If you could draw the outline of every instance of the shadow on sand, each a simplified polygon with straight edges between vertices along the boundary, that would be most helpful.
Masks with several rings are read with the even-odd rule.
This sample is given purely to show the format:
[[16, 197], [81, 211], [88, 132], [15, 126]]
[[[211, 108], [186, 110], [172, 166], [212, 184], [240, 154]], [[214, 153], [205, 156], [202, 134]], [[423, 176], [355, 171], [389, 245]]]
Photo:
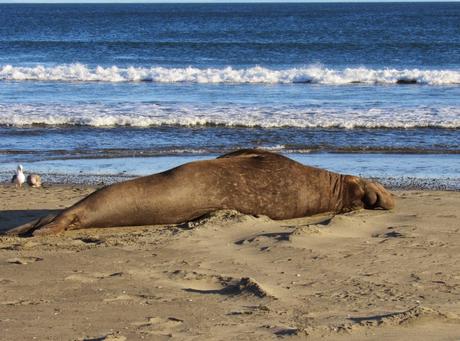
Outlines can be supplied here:
[[0, 211], [0, 234], [8, 230], [29, 222], [35, 219], [52, 214], [56, 214], [62, 210], [6, 210], [4, 211]]

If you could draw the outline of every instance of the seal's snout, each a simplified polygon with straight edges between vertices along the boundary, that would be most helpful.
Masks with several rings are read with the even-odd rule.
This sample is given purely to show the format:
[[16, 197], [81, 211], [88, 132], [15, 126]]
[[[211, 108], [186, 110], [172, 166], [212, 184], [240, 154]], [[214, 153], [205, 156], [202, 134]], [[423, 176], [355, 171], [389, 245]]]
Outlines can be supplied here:
[[364, 198], [363, 196], [364, 207], [367, 209], [374, 209], [379, 208], [387, 210], [395, 208], [395, 202], [393, 197], [391, 193], [384, 188], [381, 184], [374, 182], [367, 182], [367, 180], [364, 184]]

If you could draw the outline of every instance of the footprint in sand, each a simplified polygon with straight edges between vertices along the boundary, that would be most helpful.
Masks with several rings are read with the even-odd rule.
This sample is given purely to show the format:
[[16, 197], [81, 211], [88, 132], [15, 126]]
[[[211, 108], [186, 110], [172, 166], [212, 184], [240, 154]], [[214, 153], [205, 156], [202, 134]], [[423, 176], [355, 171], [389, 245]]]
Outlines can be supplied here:
[[[349, 317], [349, 320], [358, 325], [364, 327], [368, 327], [379, 326], [384, 324], [389, 325], [403, 325], [417, 321], [421, 319], [439, 319], [457, 323], [460, 321], [458, 316], [456, 314], [448, 313], [443, 313], [431, 308], [420, 306], [415, 306], [404, 311], [390, 312], [385, 314], [381, 314], [359, 317]], [[349, 328], [354, 326], [348, 326]]]
[[[322, 223], [318, 224], [307, 225], [289, 226], [285, 226], [291, 230], [275, 232], [263, 233], [249, 236], [238, 240], [234, 242], [235, 245], [242, 246], [247, 246], [256, 247], [262, 251], [269, 250], [273, 246], [277, 244], [302, 240], [304, 238], [309, 238], [313, 234], [319, 234], [327, 225], [327, 223]], [[329, 219], [327, 222], [331, 221]]]
[[264, 243], [274, 241], [272, 242], [277, 242], [288, 241], [292, 232], [290, 231], [287, 232], [285, 231], [281, 232], [263, 233], [254, 236], [241, 239], [235, 242], [236, 245], [242, 245], [254, 243]]
[[126, 341], [127, 339], [126, 337], [122, 335], [112, 334], [108, 334], [103, 336], [97, 337], [87, 337], [80, 339], [77, 340], [79, 341]]
[[19, 250], [24, 246], [20, 243], [12, 243], [14, 244], [2, 245], [1, 244], [0, 249], [3, 250], [10, 250], [17, 251]]
[[43, 299], [31, 301], [32, 300], [28, 300], [18, 299], [20, 300], [1, 301], [0, 300], [0, 305], [14, 306], [21, 305], [37, 305], [43, 303], [49, 303], [49, 301], [47, 300], [43, 300]]
[[117, 302], [121, 303], [132, 302], [136, 302], [142, 304], [149, 304], [147, 305], [153, 304], [158, 301], [167, 302], [160, 296], [156, 296], [141, 294], [132, 295], [128, 294], [125, 292], [121, 293], [123, 294], [113, 297], [109, 297], [104, 299], [103, 302], [108, 303], [112, 303]]
[[31, 263], [44, 260], [42, 259], [44, 258], [36, 257], [17, 257], [13, 258], [7, 259], [7, 263], [14, 264], [25, 265]]
[[112, 303], [110, 302], [124, 301], [128, 301], [139, 300], [139, 298], [138, 297], [126, 294], [123, 294], [115, 297], [109, 298], [104, 299], [103, 302]]
[[281, 337], [293, 336], [298, 335], [299, 331], [299, 329], [291, 327], [281, 327], [277, 326], [275, 327], [269, 327], [269, 328], [276, 336]]
[[114, 273], [92, 273], [88, 274], [78, 273], [70, 275], [64, 278], [66, 280], [74, 281], [84, 283], [93, 283], [99, 280], [101, 280], [107, 278], [119, 277], [123, 275], [123, 273], [121, 272], [116, 272]]
[[145, 334], [161, 336], [174, 336], [174, 333], [177, 332], [178, 328], [183, 325], [183, 320], [173, 317], [164, 318], [160, 317], [150, 317], [144, 322], [135, 322], [131, 324], [136, 326], [141, 334]]
[[245, 295], [254, 296], [260, 298], [275, 298], [271, 294], [252, 278], [246, 277], [237, 278], [225, 276], [204, 274], [195, 272], [189, 272], [177, 270], [172, 273], [170, 277], [174, 280], [175, 284], [179, 284], [183, 289], [184, 291], [203, 294], [214, 294], [234, 296], [239, 295]]
[[380, 232], [372, 234], [373, 239], [374, 238], [383, 238], [384, 240], [392, 238], [413, 238], [416, 236], [411, 232], [415, 230], [415, 227], [414, 227], [407, 225], [403, 225], [401, 226], [393, 226], [387, 227], [387, 230], [383, 232]]
[[98, 245], [104, 243], [104, 240], [100, 239], [96, 237], [79, 237], [73, 239], [73, 244], [76, 245]]

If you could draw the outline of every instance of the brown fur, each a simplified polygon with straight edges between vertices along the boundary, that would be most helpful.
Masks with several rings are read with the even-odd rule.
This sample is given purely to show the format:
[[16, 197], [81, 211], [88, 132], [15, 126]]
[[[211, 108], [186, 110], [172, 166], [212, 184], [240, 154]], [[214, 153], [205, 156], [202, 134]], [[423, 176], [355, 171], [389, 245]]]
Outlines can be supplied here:
[[178, 223], [189, 221], [210, 212], [222, 209], [234, 209], [246, 214], [265, 215], [273, 219], [286, 219], [306, 216], [324, 212], [332, 212], [339, 213], [361, 208], [375, 208], [390, 209], [395, 205], [392, 196], [380, 184], [369, 182], [354, 176], [343, 175], [312, 167], [305, 166], [286, 157], [271, 152], [256, 150], [240, 150], [211, 160], [191, 162], [165, 172], [135, 179], [108, 186], [93, 193], [54, 217], [46, 217], [9, 231], [8, 234], [25, 235], [33, 233], [34, 235], [55, 233], [70, 229], [79, 229], [93, 227], [133, 226]]

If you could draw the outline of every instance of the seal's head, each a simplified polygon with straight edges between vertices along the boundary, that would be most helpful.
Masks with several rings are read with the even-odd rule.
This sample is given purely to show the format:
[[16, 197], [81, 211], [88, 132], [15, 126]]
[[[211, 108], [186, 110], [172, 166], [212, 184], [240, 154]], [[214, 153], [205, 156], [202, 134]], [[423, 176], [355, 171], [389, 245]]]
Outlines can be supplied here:
[[364, 195], [363, 199], [364, 207], [367, 209], [372, 209], [379, 208], [388, 210], [389, 209], [393, 209], [395, 205], [394, 199], [391, 193], [385, 189], [382, 185], [378, 183], [365, 180], [361, 180], [364, 191]]
[[351, 208], [380, 209], [384, 209], [386, 210], [393, 209], [395, 205], [394, 199], [391, 193], [387, 190], [379, 183], [366, 180], [353, 176], [348, 176], [346, 180], [348, 193], [348, 200]]

